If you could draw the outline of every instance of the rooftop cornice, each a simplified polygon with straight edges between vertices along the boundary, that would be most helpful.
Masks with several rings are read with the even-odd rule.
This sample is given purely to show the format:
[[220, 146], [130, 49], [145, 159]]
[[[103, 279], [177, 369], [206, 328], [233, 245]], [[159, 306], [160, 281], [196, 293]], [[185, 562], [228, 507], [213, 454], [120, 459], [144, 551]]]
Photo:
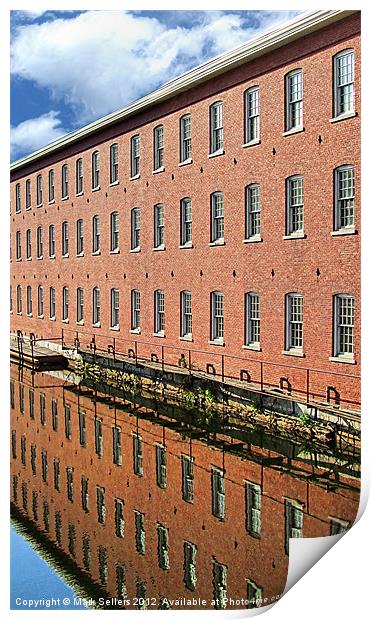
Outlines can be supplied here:
[[310, 33], [325, 27], [358, 11], [330, 10], [318, 10], [306, 12], [293, 19], [266, 33], [258, 36], [239, 46], [200, 65], [178, 77], [166, 83], [154, 91], [122, 108], [62, 137], [24, 157], [14, 162], [10, 167], [11, 172], [16, 171], [41, 158], [64, 148], [123, 120], [139, 113], [200, 84], [214, 77], [276, 49]]

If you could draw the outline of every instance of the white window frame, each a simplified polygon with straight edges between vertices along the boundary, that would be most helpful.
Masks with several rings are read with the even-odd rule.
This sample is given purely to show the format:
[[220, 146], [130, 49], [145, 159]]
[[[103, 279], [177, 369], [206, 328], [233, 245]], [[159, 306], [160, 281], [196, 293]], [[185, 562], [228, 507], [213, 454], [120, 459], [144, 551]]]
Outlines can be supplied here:
[[257, 183], [251, 183], [245, 189], [245, 211], [246, 215], [245, 226], [245, 239], [254, 240], [261, 240], [261, 206], [260, 185]]
[[131, 210], [131, 250], [139, 251], [140, 249], [140, 207], [136, 207]]
[[27, 179], [25, 185], [25, 206], [26, 210], [30, 209], [31, 207], [31, 199], [32, 201], [31, 194], [31, 179]]
[[[285, 117], [286, 121], [285, 128], [286, 132], [295, 131], [299, 131], [303, 129], [303, 72], [301, 68], [298, 68], [288, 73], [285, 77]], [[296, 93], [293, 90], [294, 81], [297, 77], [300, 76], [299, 86]]]
[[38, 226], [37, 229], [37, 258], [41, 259], [42, 257], [43, 259], [43, 240], [42, 238], [43, 234], [43, 230], [41, 226]]
[[165, 212], [164, 205], [161, 203], [154, 205], [154, 249], [165, 249]]
[[141, 135], [137, 134], [131, 137], [130, 147], [131, 155], [131, 180], [140, 176], [140, 136]]
[[43, 290], [43, 286], [39, 284], [37, 291], [37, 304], [38, 314], [38, 318], [43, 318], [44, 316], [44, 307]]
[[49, 317], [51, 320], [55, 320], [56, 303], [55, 300], [55, 288], [50, 286], [49, 291]]
[[67, 322], [69, 321], [69, 290], [67, 286], [62, 287], [62, 321]]
[[76, 292], [76, 321], [79, 325], [84, 323], [84, 292], [82, 287], [77, 287]]
[[110, 185], [118, 184], [119, 180], [119, 158], [118, 143], [113, 143], [110, 147]]
[[22, 314], [22, 289], [21, 285], [17, 285], [16, 293], [17, 305], [17, 314], [20, 315]]
[[180, 324], [180, 335], [182, 339], [192, 340], [192, 294], [189, 290], [181, 291], [180, 298], [181, 321]]
[[49, 227], [49, 258], [54, 258], [55, 256], [55, 229], [54, 224], [50, 224]]
[[79, 256], [83, 256], [84, 254], [84, 244], [83, 223], [83, 219], [79, 218], [76, 222], [76, 255]]
[[32, 288], [29, 284], [27, 287], [27, 291], [26, 295], [27, 299], [27, 316], [32, 316]]
[[141, 306], [140, 291], [137, 289], [133, 289], [131, 292], [131, 331], [135, 333], [140, 333], [140, 318]]
[[[213, 291], [211, 294], [211, 337], [210, 339], [211, 343], [224, 344], [224, 294], [219, 291]], [[218, 305], [220, 306], [220, 301], [222, 305], [222, 315], [219, 310], [216, 315]]]
[[[301, 175], [294, 175], [286, 178], [286, 236], [295, 237], [303, 237], [304, 233], [305, 201], [304, 190], [304, 177]], [[301, 184], [301, 194], [302, 198], [301, 202], [297, 199], [293, 200], [293, 187], [300, 187]], [[297, 224], [301, 221], [301, 225]]]
[[68, 198], [68, 164], [64, 164], [61, 171], [62, 173], [62, 189], [61, 194], [62, 200]]
[[[245, 296], [245, 346], [252, 349], [260, 350], [260, 298], [258, 293], [254, 292], [248, 292]], [[259, 336], [257, 340], [256, 338], [257, 332]]]
[[31, 229], [27, 229], [26, 232], [26, 259], [31, 259], [32, 255], [32, 244]]
[[[353, 164], [346, 164], [341, 166], [340, 166], [334, 170], [334, 230], [353, 233], [355, 229], [355, 172]], [[351, 187], [353, 191], [348, 191], [349, 195], [345, 198], [340, 198], [340, 178], [343, 173], [347, 173], [352, 171], [352, 182]], [[347, 209], [343, 206], [350, 202], [351, 206], [347, 208], [348, 212], [347, 218], [344, 217], [343, 212]], [[343, 223], [343, 220], [349, 219], [350, 223]]]
[[223, 101], [218, 101], [213, 103], [210, 107], [209, 115], [210, 131], [210, 155], [216, 154], [220, 154], [224, 152], [223, 119]]
[[[299, 538], [303, 537], [303, 529], [304, 507], [302, 503], [296, 500], [285, 498], [285, 549], [286, 554], [289, 554], [289, 542], [290, 538]], [[296, 515], [295, 517], [297, 521], [292, 517]], [[301, 527], [296, 527], [298, 525]]]
[[100, 189], [100, 172], [99, 151], [97, 150], [92, 153], [92, 190], [95, 190]]
[[17, 183], [15, 188], [16, 200], [16, 207], [15, 211], [16, 213], [20, 213], [21, 211], [21, 188], [20, 183]]
[[48, 202], [51, 203], [55, 201], [55, 195], [54, 174], [54, 169], [50, 169], [48, 173]]
[[260, 139], [260, 90], [259, 86], [254, 86], [245, 91], [244, 96], [245, 126], [245, 133], [244, 140], [245, 144], [252, 144], [259, 143]]
[[157, 289], [154, 293], [154, 335], [159, 336], [165, 336], [165, 296], [163, 290]]
[[[285, 337], [286, 343], [285, 350], [289, 352], [302, 354], [303, 350], [303, 341], [304, 343], [303, 335], [304, 313], [304, 299], [302, 294], [293, 292], [285, 295], [285, 305], [286, 331]], [[301, 299], [301, 321], [297, 319], [293, 319], [293, 302]], [[298, 338], [298, 334], [293, 338], [293, 330], [295, 326], [297, 331], [301, 334], [301, 345], [297, 345], [294, 341]]]
[[92, 254], [100, 254], [100, 216], [97, 214], [93, 216], [92, 221]]
[[[350, 48], [341, 51], [333, 57], [333, 96], [334, 100], [333, 107], [334, 118], [340, 118], [354, 115], [355, 111], [355, 98], [354, 77], [355, 73], [354, 58], [354, 49]], [[345, 57], [350, 57], [351, 61], [351, 71], [346, 80], [339, 80], [340, 74], [340, 63]], [[345, 91], [348, 91], [347, 103], [345, 106], [343, 100]]]
[[120, 320], [119, 313], [120, 308], [119, 299], [119, 289], [113, 287], [110, 291], [110, 329], [119, 329]]
[[153, 171], [159, 171], [164, 169], [164, 125], [159, 125], [154, 128], [154, 138], [153, 136], [154, 144], [154, 167]]
[[39, 207], [42, 206], [42, 176], [40, 173], [37, 177], [36, 182], [36, 189], [37, 201], [36, 199], [37, 205], [35, 206]]
[[245, 496], [246, 518], [246, 529], [249, 534], [257, 538], [261, 536], [261, 496], [262, 498], [261, 486], [255, 483], [249, 481], [245, 481]]
[[247, 579], [247, 609], [252, 609], [261, 607], [262, 603], [262, 588], [253, 581], [251, 579]]
[[180, 243], [181, 247], [192, 247], [192, 200], [188, 197], [183, 197], [180, 202]]
[[16, 260], [21, 260], [21, 253], [22, 255], [21, 248], [21, 230], [17, 230], [16, 233]]
[[69, 252], [69, 226], [68, 221], [63, 221], [62, 224], [62, 256], [64, 257], [68, 256]]
[[83, 159], [79, 157], [76, 161], [76, 195], [81, 195], [83, 192]]
[[101, 292], [99, 287], [94, 287], [93, 290], [92, 294], [93, 298], [93, 311], [92, 322], [93, 326], [100, 326], [101, 304]]
[[119, 214], [116, 210], [110, 214], [110, 253], [119, 253]]
[[[210, 240], [211, 244], [224, 244], [224, 197], [223, 192], [217, 191], [211, 194], [211, 231]], [[221, 215], [220, 210], [218, 203], [219, 199], [221, 199]]]
[[192, 150], [191, 127], [191, 114], [187, 113], [180, 118], [180, 163], [192, 162]]
[[[354, 360], [354, 323], [355, 303], [354, 296], [349, 294], [336, 294], [333, 299], [333, 355], [335, 358], [342, 359]], [[347, 321], [340, 323], [340, 305], [346, 301], [351, 303], [351, 311], [349, 314], [349, 308], [347, 314]], [[352, 346], [346, 347], [352, 350], [342, 350], [341, 342], [344, 336], [342, 334], [342, 330], [346, 330], [348, 334], [347, 340], [352, 342]], [[353, 319], [350, 323], [349, 320]]]

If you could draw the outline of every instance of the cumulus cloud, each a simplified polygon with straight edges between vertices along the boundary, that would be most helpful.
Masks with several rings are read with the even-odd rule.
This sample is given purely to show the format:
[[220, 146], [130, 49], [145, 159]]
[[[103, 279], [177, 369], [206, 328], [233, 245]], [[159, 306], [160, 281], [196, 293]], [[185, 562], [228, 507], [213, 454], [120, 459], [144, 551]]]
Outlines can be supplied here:
[[[80, 125], [117, 109], [145, 94], [167, 81], [208, 59], [244, 42], [253, 36], [298, 13], [291, 11], [269, 11], [238, 13], [224, 13], [220, 11], [195, 11], [196, 18], [187, 22], [174, 18], [166, 24], [166, 20], [126, 11], [88, 11], [66, 19], [59, 17], [47, 22], [23, 24], [16, 28], [11, 48], [11, 64], [13, 76], [33, 81], [37, 86], [47, 89], [53, 102], [62, 102], [73, 111], [76, 125]], [[58, 119], [50, 113], [46, 120], [52, 123]], [[58, 125], [48, 127], [52, 131], [58, 131]]]
[[19, 153], [29, 152], [34, 151], [65, 134], [66, 132], [61, 125], [59, 117], [59, 112], [52, 110], [38, 117], [26, 120], [11, 128], [11, 154], [12, 158], [16, 157]]

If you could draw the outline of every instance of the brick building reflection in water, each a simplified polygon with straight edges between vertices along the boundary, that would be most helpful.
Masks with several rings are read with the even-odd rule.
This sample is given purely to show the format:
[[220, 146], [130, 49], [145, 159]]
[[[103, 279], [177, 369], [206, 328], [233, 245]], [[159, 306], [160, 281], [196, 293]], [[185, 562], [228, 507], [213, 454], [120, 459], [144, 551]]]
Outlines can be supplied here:
[[23, 525], [50, 542], [51, 553], [64, 553], [68, 565], [74, 564], [81, 577], [96, 585], [96, 591], [130, 601], [127, 607], [188, 607], [187, 602], [195, 598], [193, 609], [218, 607], [242, 607], [271, 603], [285, 588], [288, 566], [288, 540], [290, 536], [316, 537], [339, 533], [350, 527], [357, 514], [359, 495], [358, 467], [338, 457], [299, 452], [298, 447], [283, 441], [243, 430], [221, 434], [199, 430], [155, 407], [151, 409], [76, 386], [60, 377], [44, 374], [32, 375], [30, 371], [11, 366], [11, 493], [13, 514]]

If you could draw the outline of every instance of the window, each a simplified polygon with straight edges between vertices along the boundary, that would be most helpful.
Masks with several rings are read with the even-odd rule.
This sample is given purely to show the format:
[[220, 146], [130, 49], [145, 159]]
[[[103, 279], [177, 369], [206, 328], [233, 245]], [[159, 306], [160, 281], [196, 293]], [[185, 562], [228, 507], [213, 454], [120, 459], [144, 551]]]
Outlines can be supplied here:
[[65, 221], [62, 224], [62, 256], [68, 256], [69, 246], [69, 236], [68, 223], [69, 222]]
[[100, 290], [97, 286], [93, 290], [93, 325], [97, 325], [96, 326], [100, 325]]
[[260, 537], [261, 529], [261, 490], [260, 486], [246, 481], [245, 486], [246, 512], [246, 530], [252, 535], [256, 537]]
[[88, 480], [84, 475], [81, 479], [81, 498], [82, 508], [84, 512], [88, 512], [89, 510], [89, 503], [88, 484]]
[[112, 184], [117, 183], [119, 179], [118, 174], [118, 145], [117, 143], [110, 145], [110, 184]]
[[54, 287], [50, 287], [49, 292], [49, 315], [51, 320], [54, 320], [55, 318], [55, 289]]
[[222, 152], [223, 150], [223, 102], [215, 102], [210, 108], [210, 154]]
[[17, 260], [21, 260], [21, 231], [19, 230], [17, 231], [16, 232], [16, 258]]
[[131, 212], [131, 250], [140, 250], [140, 208], [134, 208]]
[[37, 521], [38, 519], [38, 495], [37, 491], [33, 491], [32, 496], [32, 508], [34, 520]]
[[303, 533], [303, 506], [298, 502], [294, 500], [285, 499], [285, 550], [286, 554], [289, 554], [289, 538], [298, 538], [302, 537]]
[[142, 444], [142, 437], [137, 433], [133, 433], [133, 462], [134, 474], [141, 476], [143, 475], [143, 467]]
[[256, 293], [247, 293], [245, 297], [245, 315], [246, 319], [245, 334], [245, 346], [248, 346], [252, 348], [260, 348], [260, 304], [259, 295]]
[[110, 252], [119, 252], [119, 216], [118, 212], [113, 212], [110, 216]]
[[43, 519], [44, 527], [47, 532], [49, 532], [50, 526], [50, 515], [48, 502], [45, 500], [43, 500]]
[[100, 152], [96, 151], [92, 153], [92, 189], [99, 189], [100, 185], [99, 184], [99, 153]]
[[17, 312], [18, 314], [22, 314], [22, 290], [20, 285], [18, 285], [17, 288]]
[[294, 236], [298, 234], [302, 235], [304, 227], [304, 184], [303, 177], [299, 176], [294, 176], [286, 179], [286, 235], [292, 235]]
[[45, 393], [40, 393], [40, 397], [39, 395], [40, 401], [40, 421], [41, 425], [45, 426], [46, 422], [46, 400]]
[[26, 437], [24, 434], [21, 438], [21, 462], [24, 466], [26, 463]]
[[83, 221], [84, 220], [80, 219], [76, 221], [76, 250], [77, 256], [82, 255], [83, 255], [84, 248], [83, 229]]
[[168, 529], [160, 524], [157, 524], [157, 531], [158, 553], [158, 559], [159, 567], [164, 570], [169, 570], [170, 566], [169, 561], [169, 554], [168, 533]]
[[10, 400], [11, 408], [14, 409], [15, 405], [15, 389], [14, 382], [12, 379], [10, 382]]
[[12, 292], [13, 290], [12, 285], [10, 285], [10, 313], [13, 313], [13, 296]]
[[47, 454], [46, 450], [44, 449], [43, 448], [41, 456], [42, 458], [42, 478], [44, 482], [47, 482], [48, 469]]
[[55, 432], [58, 430], [58, 414], [57, 401], [56, 399], [52, 399], [51, 406], [52, 404], [52, 427]]
[[134, 511], [135, 518], [136, 540], [136, 548], [137, 552], [143, 555], [145, 552], [145, 533], [144, 518], [144, 514], [138, 511]]
[[188, 291], [181, 291], [181, 326], [180, 333], [181, 337], [191, 339], [192, 337], [192, 293]]
[[43, 318], [43, 288], [40, 284], [38, 287], [38, 316], [39, 318]]
[[286, 103], [286, 131], [289, 131], [297, 129], [302, 129], [303, 125], [303, 87], [302, 70], [298, 69], [288, 74], [285, 79]]
[[68, 321], [69, 315], [69, 296], [68, 287], [63, 287], [62, 292], [62, 320], [64, 321]]
[[124, 503], [122, 499], [115, 498], [115, 532], [117, 537], [122, 538], [124, 537], [124, 528], [125, 524], [124, 519]]
[[29, 392], [29, 411], [30, 419], [34, 419], [35, 415], [34, 414], [34, 393], [33, 389], [30, 389]]
[[354, 113], [354, 50], [349, 49], [341, 52], [334, 57], [334, 74], [333, 78], [334, 88], [334, 116], [337, 117]]
[[17, 475], [13, 475], [13, 499], [15, 503], [18, 503], [18, 479]]
[[166, 448], [162, 445], [156, 445], [156, 478], [157, 484], [160, 488], [165, 489], [167, 485], [167, 477], [166, 454]]
[[17, 450], [16, 435], [16, 431], [14, 430], [12, 430], [12, 456], [15, 460], [17, 457]]
[[148, 607], [148, 602], [147, 595], [146, 586], [145, 582], [144, 582], [138, 578], [137, 577], [136, 584], [136, 599], [137, 601], [136, 606], [140, 609], [147, 609]]
[[76, 539], [75, 526], [69, 522], [68, 527], [68, 549], [70, 554], [74, 557], [75, 557], [76, 547]]
[[187, 114], [182, 116], [180, 120], [180, 163], [190, 161], [192, 157], [191, 134], [191, 115]]
[[117, 289], [111, 289], [111, 323], [110, 327], [118, 329], [119, 327], [119, 290]]
[[219, 563], [215, 560], [213, 560], [213, 598], [215, 602], [215, 609], [225, 609], [227, 602], [227, 566], [223, 565]]
[[336, 535], [343, 534], [349, 530], [350, 523], [347, 521], [333, 517], [331, 517], [330, 520], [330, 535]]
[[190, 198], [183, 198], [180, 203], [180, 211], [181, 209], [180, 220], [181, 227], [180, 242], [181, 246], [190, 246], [192, 243], [192, 202]]
[[78, 158], [76, 162], [76, 195], [82, 194], [83, 192], [83, 162], [82, 158]]
[[347, 358], [352, 360], [354, 355], [354, 313], [355, 309], [354, 302], [354, 297], [350, 295], [341, 294], [334, 296], [334, 356]]
[[224, 217], [223, 192], [216, 192], [211, 195], [211, 243], [220, 243], [224, 242]]
[[26, 257], [27, 259], [31, 259], [32, 250], [31, 243], [31, 229], [27, 229], [26, 232]]
[[286, 350], [302, 352], [303, 344], [303, 299], [302, 295], [295, 293], [286, 294]]
[[31, 444], [31, 467], [33, 475], [36, 475], [37, 465], [37, 449], [36, 444]]
[[113, 426], [112, 431], [113, 459], [113, 463], [117, 465], [121, 465], [122, 463], [121, 439], [121, 428], [117, 426]]
[[197, 547], [192, 543], [184, 541], [183, 550], [184, 548], [184, 575], [183, 580], [187, 588], [193, 592], [196, 588], [197, 581], [196, 572], [196, 559]]
[[105, 490], [102, 486], [97, 486], [96, 490], [97, 496], [97, 512], [98, 522], [102, 524], [106, 523], [105, 522], [106, 513], [105, 504]]
[[[55, 199], [54, 175], [54, 169], [50, 169], [48, 175], [48, 199], [49, 203], [53, 202]], [[63, 196], [63, 179], [62, 181], [62, 198]], [[63, 167], [62, 169], [62, 180], [63, 178]]]
[[182, 469], [182, 499], [190, 503], [193, 502], [194, 496], [194, 484], [193, 465], [193, 461], [192, 457], [185, 455], [181, 455]]
[[257, 608], [261, 606], [262, 602], [262, 589], [249, 579], [247, 579], [247, 609]]
[[62, 519], [61, 514], [58, 510], [55, 513], [55, 535], [57, 544], [61, 546], [62, 542]]
[[54, 226], [52, 223], [49, 227], [49, 256], [50, 258], [55, 257], [55, 241], [54, 230]]
[[22, 212], [21, 211], [21, 194], [20, 183], [17, 183], [16, 186], [16, 213]]
[[24, 385], [20, 384], [19, 385], [19, 407], [21, 415], [24, 415]]
[[82, 323], [84, 318], [84, 308], [83, 293], [83, 289], [79, 287], [77, 289], [77, 308], [76, 306], [77, 313], [76, 317], [77, 323]]
[[102, 418], [95, 418], [95, 451], [96, 453], [100, 458], [103, 454], [103, 436], [102, 432], [103, 426], [103, 422]]
[[68, 196], [68, 166], [69, 165], [65, 164], [62, 167], [62, 184], [61, 193], [62, 199], [67, 198]]
[[157, 204], [154, 208], [154, 248], [161, 248], [161, 249], [165, 247], [164, 238], [164, 204]]
[[126, 579], [124, 566], [120, 563], [116, 563], [116, 591], [117, 597], [118, 597], [122, 599], [126, 599], [127, 597]]
[[212, 292], [211, 297], [211, 341], [223, 343], [224, 341], [224, 294], [220, 292]]
[[154, 171], [164, 168], [164, 131], [163, 124], [154, 128]]
[[131, 327], [132, 331], [140, 332], [140, 290], [131, 290]]
[[246, 239], [260, 239], [261, 228], [260, 225], [260, 186], [257, 184], [252, 184], [247, 186], [245, 192], [246, 218], [246, 229], [245, 231]]
[[90, 572], [91, 566], [91, 559], [90, 540], [88, 534], [84, 532], [82, 538], [83, 563], [84, 567], [87, 572]]
[[354, 167], [351, 165], [344, 165], [334, 170], [335, 180], [335, 217], [334, 226], [335, 230], [344, 231], [354, 231], [354, 210], [355, 190]]
[[211, 471], [212, 481], [212, 514], [220, 519], [224, 519], [225, 515], [225, 490], [224, 475], [223, 471], [214, 468], [213, 467]]
[[64, 406], [65, 418], [65, 435], [67, 439], [71, 439], [72, 436], [71, 431], [71, 408], [69, 404], [65, 404]]
[[43, 246], [42, 231], [42, 227], [40, 226], [38, 226], [37, 231], [37, 258], [42, 258], [43, 256]]
[[92, 253], [95, 254], [99, 254], [100, 252], [100, 220], [99, 215], [95, 215], [92, 219]]
[[31, 207], [31, 180], [29, 179], [26, 180], [25, 189], [26, 207], [26, 209], [30, 209]]
[[155, 319], [154, 324], [154, 333], [157, 335], [164, 335], [165, 331], [165, 319], [164, 296], [164, 292], [161, 290], [155, 290], [154, 301]]
[[260, 92], [258, 87], [253, 87], [245, 92], [245, 145], [254, 142], [258, 142], [260, 138]]
[[42, 205], [42, 175], [38, 175], [37, 178], [36, 183], [37, 205], [38, 207]]
[[79, 425], [79, 438], [80, 446], [85, 447], [86, 445], [86, 413], [80, 410], [78, 411]]
[[22, 502], [23, 510], [27, 512], [28, 508], [28, 493], [27, 486], [26, 482], [22, 482]]
[[140, 172], [140, 135], [136, 135], [131, 138], [131, 178], [139, 176]]

